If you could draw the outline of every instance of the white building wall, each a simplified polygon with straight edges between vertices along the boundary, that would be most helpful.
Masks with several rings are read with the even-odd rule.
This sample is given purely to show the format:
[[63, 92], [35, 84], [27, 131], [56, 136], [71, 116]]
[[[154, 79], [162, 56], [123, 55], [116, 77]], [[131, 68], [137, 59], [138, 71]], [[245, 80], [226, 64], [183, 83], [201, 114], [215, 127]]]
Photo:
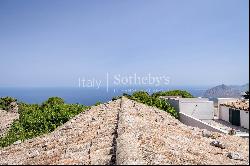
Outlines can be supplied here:
[[249, 129], [249, 112], [248, 111], [240, 110], [241, 125], [243, 127]]
[[192, 100], [192, 102], [205, 101], [209, 101], [209, 99], [207, 98], [180, 98], [177, 100], [182, 101], [187, 101], [191, 102]]
[[226, 103], [229, 102], [234, 102], [240, 99], [238, 98], [209, 98], [209, 100], [214, 102], [214, 115], [218, 117], [219, 117], [219, 113], [220, 115], [219, 111], [220, 107], [219, 109], [220, 104]]
[[182, 112], [188, 115], [195, 117], [195, 118], [203, 120], [208, 119], [214, 119], [214, 111], [213, 102], [211, 101], [180, 101], [180, 112]]
[[229, 107], [224, 106], [220, 105], [219, 110], [219, 119], [229, 122]]

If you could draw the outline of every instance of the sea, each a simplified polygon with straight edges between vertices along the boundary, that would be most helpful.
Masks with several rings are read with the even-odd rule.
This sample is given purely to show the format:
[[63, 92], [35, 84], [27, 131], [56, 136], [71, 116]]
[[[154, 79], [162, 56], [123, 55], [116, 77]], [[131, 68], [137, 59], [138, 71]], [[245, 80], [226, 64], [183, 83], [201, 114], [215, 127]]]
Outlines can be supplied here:
[[74, 104], [76, 103], [85, 105], [90, 106], [98, 102], [106, 102], [112, 100], [113, 97], [122, 95], [124, 93], [130, 94], [136, 91], [141, 90], [146, 91], [150, 94], [159, 91], [179, 89], [180, 90], [185, 90], [189, 92], [196, 97], [202, 97], [204, 93], [210, 87], [204, 87], [192, 86], [186, 87], [178, 86], [173, 87], [109, 87], [108, 89], [105, 87], [94, 88], [72, 87], [0, 87], [0, 97], [4, 97], [8, 96], [16, 98], [18, 101], [27, 103], [32, 104], [40, 104], [45, 101], [50, 97], [54, 97], [55, 96], [63, 98], [66, 103]]

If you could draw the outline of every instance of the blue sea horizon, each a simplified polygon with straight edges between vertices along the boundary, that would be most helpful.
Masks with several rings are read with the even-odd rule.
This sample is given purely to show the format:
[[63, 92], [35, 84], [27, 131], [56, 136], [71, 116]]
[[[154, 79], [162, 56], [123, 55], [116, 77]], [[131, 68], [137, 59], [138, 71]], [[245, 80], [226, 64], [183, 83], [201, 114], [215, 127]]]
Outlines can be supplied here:
[[17, 87], [10, 87], [0, 88], [0, 97], [10, 96], [15, 98], [19, 101], [31, 104], [40, 104], [44, 101], [51, 97], [55, 96], [60, 97], [64, 99], [66, 103], [77, 103], [89, 106], [94, 104], [97, 102], [106, 102], [112, 100], [113, 97], [122, 95], [124, 93], [130, 94], [135, 91], [142, 90], [146, 91], [150, 94], [159, 91], [178, 89], [182, 90], [186, 90], [196, 97], [201, 97], [204, 93], [209, 87], [203, 87], [193, 86], [185, 87], [178, 86], [174, 87], [109, 87], [108, 89], [105, 87], [101, 87], [98, 89], [91, 88], [75, 87], [21, 87], [23, 88]]

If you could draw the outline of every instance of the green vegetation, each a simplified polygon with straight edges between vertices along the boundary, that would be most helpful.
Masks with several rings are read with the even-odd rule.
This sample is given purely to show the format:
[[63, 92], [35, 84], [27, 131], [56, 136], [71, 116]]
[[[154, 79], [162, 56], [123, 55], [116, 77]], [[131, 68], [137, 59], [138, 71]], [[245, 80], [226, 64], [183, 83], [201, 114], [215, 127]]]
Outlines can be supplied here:
[[[54, 131], [57, 127], [63, 124], [76, 115], [89, 108], [89, 107], [78, 104], [68, 104], [64, 103], [64, 100], [58, 97], [51, 97], [40, 105], [34, 104], [18, 103], [19, 107], [18, 112], [20, 114], [19, 119], [13, 122], [9, 130], [4, 137], [0, 137], [0, 147], [5, 147], [19, 140], [23, 141], [31, 138]], [[124, 93], [123, 96], [136, 101], [147, 105], [156, 107], [169, 113], [176, 118], [178, 118], [178, 113], [168, 102], [163, 99], [159, 98], [159, 96], [172, 96], [193, 97], [190, 93], [185, 91], [175, 90], [173, 91], [159, 92], [149, 95], [147, 92], [141, 91], [136, 92], [130, 95]], [[0, 98], [0, 108], [6, 110], [10, 107], [10, 103], [18, 101], [13, 98], [9, 97]], [[111, 100], [116, 100], [122, 97], [118, 95]], [[95, 105], [101, 104], [99, 101]]]
[[90, 107], [77, 104], [65, 104], [63, 99], [56, 97], [52, 97], [40, 105], [36, 104], [31, 104], [19, 103], [19, 120], [14, 121], [5, 137], [0, 138], [0, 147], [4, 147], [9, 145], [19, 140], [23, 140], [33, 138], [42, 134], [51, 132], [74, 116], [85, 110]]
[[193, 98], [193, 97], [189, 92], [180, 90], [174, 90], [170, 91], [163, 91], [157, 92], [152, 94], [153, 97], [166, 96], [182, 96], [184, 98]]
[[42, 107], [46, 107], [56, 105], [60, 105], [64, 104], [64, 100], [62, 98], [56, 97], [52, 97], [50, 98], [42, 104]]
[[102, 104], [102, 103], [98, 101], [98, 102], [95, 103], [95, 106], [97, 106], [101, 104]]
[[0, 99], [0, 109], [2, 109], [8, 111], [10, 108], [10, 106], [12, 102], [16, 102], [17, 100], [11, 97], [3, 97], [1, 98]]
[[244, 99], [249, 99], [249, 91], [246, 91], [244, 95], [243, 94]]
[[[169, 113], [176, 118], [180, 117], [179, 116], [178, 112], [165, 100], [158, 97], [163, 96], [181, 96], [184, 98], [193, 98], [193, 97], [189, 92], [180, 90], [173, 90], [171, 91], [162, 91], [154, 93], [151, 95], [150, 96], [147, 92], [141, 91], [139, 91], [135, 92], [131, 95], [124, 93], [122, 96], [124, 96], [130, 99], [147, 105], [156, 107]], [[111, 100], [116, 100], [121, 98], [121, 96], [117, 96], [118, 97], [115, 97]]]
[[112, 101], [114, 101], [121, 98], [121, 96], [116, 96], [112, 98]]
[[124, 94], [123, 96], [129, 97], [128, 98], [142, 103], [150, 106], [154, 106], [169, 113], [176, 118], [178, 118], [178, 113], [168, 102], [163, 99], [160, 99], [160, 98], [156, 96], [150, 95], [146, 92], [142, 91], [139, 91], [132, 94], [133, 95]]

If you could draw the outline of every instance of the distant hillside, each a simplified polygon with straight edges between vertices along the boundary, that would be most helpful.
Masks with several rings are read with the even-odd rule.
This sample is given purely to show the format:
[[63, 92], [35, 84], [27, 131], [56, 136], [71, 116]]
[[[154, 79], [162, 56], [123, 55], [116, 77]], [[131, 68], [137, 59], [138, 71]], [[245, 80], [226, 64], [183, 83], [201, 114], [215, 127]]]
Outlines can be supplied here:
[[239, 86], [233, 85], [235, 86], [228, 86], [223, 84], [212, 88], [208, 90], [204, 93], [204, 97], [209, 98], [228, 98], [226, 97], [231, 98], [231, 97], [234, 98], [238, 98], [242, 96], [242, 92], [243, 93], [248, 90], [249, 90], [249, 84], [247, 84]]
[[247, 83], [247, 84], [239, 86], [236, 85], [232, 86], [228, 86], [235, 90], [239, 90], [241, 92], [245, 92], [249, 90], [249, 83]]

